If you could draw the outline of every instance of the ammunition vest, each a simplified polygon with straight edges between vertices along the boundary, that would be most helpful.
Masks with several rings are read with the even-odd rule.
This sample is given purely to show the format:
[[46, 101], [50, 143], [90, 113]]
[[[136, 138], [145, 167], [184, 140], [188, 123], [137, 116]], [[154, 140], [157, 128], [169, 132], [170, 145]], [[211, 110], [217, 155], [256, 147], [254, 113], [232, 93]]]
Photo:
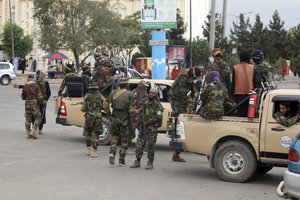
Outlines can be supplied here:
[[128, 110], [130, 105], [131, 97], [132, 99], [132, 94], [131, 92], [126, 90], [127, 89], [120, 89], [116, 91], [115, 91], [113, 95], [112, 108], [118, 110]]

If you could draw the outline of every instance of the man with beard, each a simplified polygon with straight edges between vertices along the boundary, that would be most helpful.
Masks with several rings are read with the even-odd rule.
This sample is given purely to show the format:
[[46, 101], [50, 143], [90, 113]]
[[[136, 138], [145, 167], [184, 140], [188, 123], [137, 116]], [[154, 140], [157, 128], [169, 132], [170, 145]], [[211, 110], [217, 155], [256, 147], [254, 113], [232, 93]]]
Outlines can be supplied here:
[[146, 143], [148, 152], [147, 154], [148, 160], [147, 165], [145, 169], [149, 169], [147, 170], [153, 169], [154, 154], [154, 150], [155, 144], [157, 140], [157, 130], [162, 124], [162, 120], [163, 108], [159, 101], [157, 99], [158, 92], [156, 88], [151, 88], [149, 94], [148, 98], [142, 105], [144, 110], [143, 114], [145, 129], [144, 131], [139, 133], [136, 146], [136, 159], [134, 163], [130, 168], [138, 168], [140, 167], [140, 163], [145, 147]]

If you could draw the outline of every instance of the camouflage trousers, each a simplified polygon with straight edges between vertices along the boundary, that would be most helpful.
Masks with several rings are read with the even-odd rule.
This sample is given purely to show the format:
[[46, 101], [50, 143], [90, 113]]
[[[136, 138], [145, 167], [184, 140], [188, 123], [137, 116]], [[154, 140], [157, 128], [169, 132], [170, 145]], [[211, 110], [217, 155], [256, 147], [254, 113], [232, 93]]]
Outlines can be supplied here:
[[27, 133], [29, 133], [31, 130], [31, 123], [33, 123], [32, 128], [32, 129], [37, 130], [40, 124], [41, 120], [41, 114], [38, 107], [37, 108], [37, 104], [36, 100], [26, 100], [25, 103], [25, 128]]
[[170, 98], [169, 101], [171, 105], [172, 110], [180, 113], [186, 113], [187, 110], [186, 109], [187, 106], [180, 101], [177, 101]]
[[119, 159], [122, 161], [124, 161], [126, 155], [126, 151], [128, 148], [129, 126], [128, 128], [129, 124], [128, 118], [121, 118], [114, 116], [112, 119], [111, 124], [111, 128], [112, 136], [110, 150], [110, 154], [116, 155], [117, 150], [117, 146], [120, 142]]
[[94, 149], [97, 149], [98, 145], [100, 144], [99, 137], [102, 133], [103, 130], [102, 119], [101, 115], [97, 116], [87, 114], [86, 118], [85, 123], [84, 131], [86, 139], [86, 147], [93, 146]]
[[154, 149], [157, 139], [157, 132], [149, 132], [145, 135], [147, 136], [143, 136], [142, 134], [139, 134], [137, 141], [136, 148], [136, 156], [137, 160], [140, 160], [142, 158], [145, 147], [147, 144], [147, 147], [146, 147], [148, 151], [147, 154], [148, 161], [152, 163], [154, 160]]

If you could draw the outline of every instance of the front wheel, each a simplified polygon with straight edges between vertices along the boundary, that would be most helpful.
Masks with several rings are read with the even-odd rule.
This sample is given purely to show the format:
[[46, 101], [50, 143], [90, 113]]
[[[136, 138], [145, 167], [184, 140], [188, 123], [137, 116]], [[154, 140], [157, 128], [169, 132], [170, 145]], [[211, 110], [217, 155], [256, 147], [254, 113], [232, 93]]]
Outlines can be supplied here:
[[255, 154], [248, 144], [240, 141], [229, 141], [222, 144], [217, 150], [214, 159], [214, 165], [217, 173], [220, 178], [225, 181], [234, 182], [245, 182], [249, 180], [255, 173], [257, 168], [257, 162]]
[[102, 117], [103, 132], [102, 133], [99, 137], [100, 141], [100, 145], [106, 145], [110, 144], [111, 138], [111, 125], [110, 120], [106, 117]]

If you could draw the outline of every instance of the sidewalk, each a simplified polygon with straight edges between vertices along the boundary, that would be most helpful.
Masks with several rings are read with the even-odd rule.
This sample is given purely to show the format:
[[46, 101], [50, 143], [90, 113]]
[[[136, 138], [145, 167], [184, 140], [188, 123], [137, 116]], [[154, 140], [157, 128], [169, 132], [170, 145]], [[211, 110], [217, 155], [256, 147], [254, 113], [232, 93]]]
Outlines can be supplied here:
[[[13, 81], [16, 82], [18, 84], [25, 84], [27, 80], [28, 75], [30, 74], [35, 75], [35, 72], [31, 72], [25, 71], [23, 75], [21, 71], [18, 71], [17, 74], [17, 76], [16, 80]], [[61, 84], [62, 80], [61, 78], [59, 79], [49, 79], [48, 76], [47, 72], [44, 74], [46, 75], [45, 79], [50, 83], [48, 84]]]

